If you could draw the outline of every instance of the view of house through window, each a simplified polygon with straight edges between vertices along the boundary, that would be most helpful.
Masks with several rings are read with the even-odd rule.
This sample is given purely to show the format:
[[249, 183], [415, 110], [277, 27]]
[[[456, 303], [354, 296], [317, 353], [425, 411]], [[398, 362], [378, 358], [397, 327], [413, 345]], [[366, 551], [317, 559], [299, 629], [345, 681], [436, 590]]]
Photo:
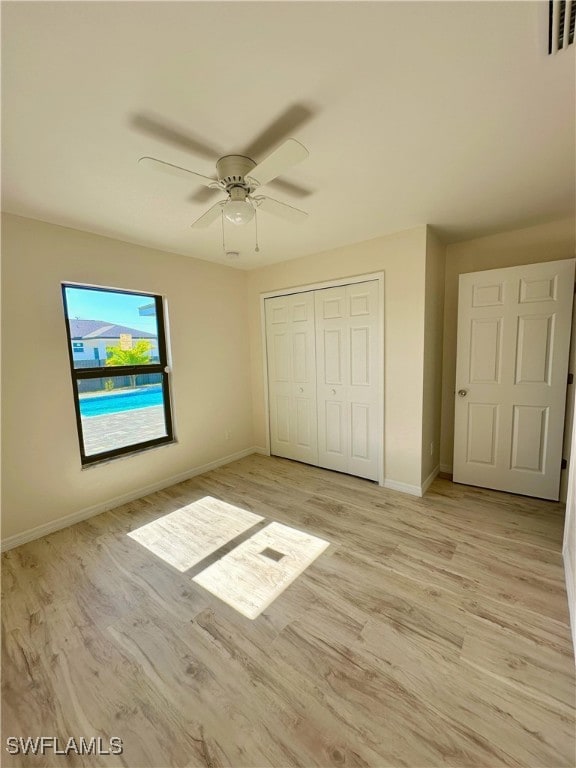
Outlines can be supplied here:
[[86, 286], [63, 284], [64, 307], [67, 324], [69, 352], [82, 460], [85, 464], [170, 441], [172, 434], [163, 304], [160, 296]]

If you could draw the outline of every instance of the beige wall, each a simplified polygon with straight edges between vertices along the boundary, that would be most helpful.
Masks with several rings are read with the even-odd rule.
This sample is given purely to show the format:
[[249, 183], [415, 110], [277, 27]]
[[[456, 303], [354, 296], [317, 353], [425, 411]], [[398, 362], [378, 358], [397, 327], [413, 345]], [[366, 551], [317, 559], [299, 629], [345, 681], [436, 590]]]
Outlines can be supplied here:
[[260, 293], [381, 271], [385, 272], [385, 315], [384, 319], [385, 359], [385, 428], [384, 473], [386, 479], [394, 483], [420, 488], [422, 474], [422, 421], [426, 226], [266, 267], [248, 273], [248, 294], [252, 363], [252, 379], [255, 444], [265, 447], [266, 443], [265, 408], [260, 308]]
[[441, 420], [443, 335], [445, 264], [445, 247], [430, 227], [427, 228], [425, 287], [423, 396], [422, 441], [422, 464], [421, 479], [423, 483], [438, 469], [440, 460]]
[[[246, 273], [195, 259], [157, 251], [29, 219], [7, 215], [2, 218], [3, 267], [2, 334], [3, 358], [3, 539], [173, 477], [217, 459], [251, 447], [252, 427], [249, 352], [245, 293]], [[81, 470], [60, 283], [68, 281], [145, 291], [166, 296], [173, 367], [172, 385], [175, 433], [179, 442]], [[231, 440], [225, 440], [225, 430], [231, 431]]]
[[456, 360], [458, 277], [463, 273], [542, 262], [575, 257], [575, 224], [573, 219], [563, 219], [558, 221], [454, 244], [447, 246], [445, 288], [442, 419], [441, 470], [452, 472], [454, 420], [454, 399]]

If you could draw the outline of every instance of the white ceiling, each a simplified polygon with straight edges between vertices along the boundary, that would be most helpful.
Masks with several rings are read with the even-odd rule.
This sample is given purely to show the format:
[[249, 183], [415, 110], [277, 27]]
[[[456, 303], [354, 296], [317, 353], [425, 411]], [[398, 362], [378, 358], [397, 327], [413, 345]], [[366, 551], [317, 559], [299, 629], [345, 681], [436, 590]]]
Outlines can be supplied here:
[[[554, 56], [547, 56], [547, 2], [237, 2], [4, 2], [2, 6], [3, 210], [160, 249], [248, 268], [288, 259], [428, 223], [436, 226], [449, 242], [569, 215], [574, 211], [575, 46]], [[281, 113], [293, 104], [307, 105], [315, 115], [292, 135], [308, 147], [311, 156], [283, 178], [313, 191], [302, 199], [265, 186], [264, 193], [310, 211], [305, 224], [289, 224], [261, 211], [259, 220], [261, 254], [253, 254], [253, 226], [228, 228], [227, 247], [242, 252], [239, 261], [229, 262], [223, 255], [219, 221], [206, 230], [190, 230], [190, 225], [210, 204], [191, 201], [195, 183], [155, 173], [136, 164], [139, 156], [150, 155], [213, 176], [214, 162], [133, 127], [134, 116], [153, 117], [226, 153], [241, 151]]]

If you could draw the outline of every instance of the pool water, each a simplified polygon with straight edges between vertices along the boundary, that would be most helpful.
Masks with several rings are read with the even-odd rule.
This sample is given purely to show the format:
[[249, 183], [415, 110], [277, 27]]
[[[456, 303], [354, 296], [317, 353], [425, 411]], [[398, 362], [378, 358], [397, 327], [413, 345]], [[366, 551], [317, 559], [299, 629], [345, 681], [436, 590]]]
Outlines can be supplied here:
[[119, 412], [163, 404], [163, 398], [162, 385], [147, 387], [143, 387], [125, 392], [114, 393], [98, 396], [80, 398], [80, 412], [82, 417], [87, 417], [118, 413]]

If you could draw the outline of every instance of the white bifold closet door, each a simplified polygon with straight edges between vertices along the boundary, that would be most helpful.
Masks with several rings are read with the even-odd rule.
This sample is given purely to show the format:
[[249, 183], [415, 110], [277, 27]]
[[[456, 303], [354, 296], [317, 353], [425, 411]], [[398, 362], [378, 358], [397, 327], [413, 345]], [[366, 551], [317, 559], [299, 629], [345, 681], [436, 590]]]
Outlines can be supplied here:
[[379, 434], [382, 428], [380, 421], [378, 403], [379, 361], [378, 322], [378, 282], [367, 282], [315, 291], [318, 435], [319, 466], [374, 480], [378, 479]]
[[313, 464], [318, 462], [316, 390], [314, 292], [304, 292], [265, 300], [271, 447], [272, 454]]
[[379, 404], [379, 379], [381, 364], [378, 315], [378, 282], [372, 281], [272, 298], [265, 301], [271, 449], [272, 454], [378, 481], [379, 456], [382, 428]]

